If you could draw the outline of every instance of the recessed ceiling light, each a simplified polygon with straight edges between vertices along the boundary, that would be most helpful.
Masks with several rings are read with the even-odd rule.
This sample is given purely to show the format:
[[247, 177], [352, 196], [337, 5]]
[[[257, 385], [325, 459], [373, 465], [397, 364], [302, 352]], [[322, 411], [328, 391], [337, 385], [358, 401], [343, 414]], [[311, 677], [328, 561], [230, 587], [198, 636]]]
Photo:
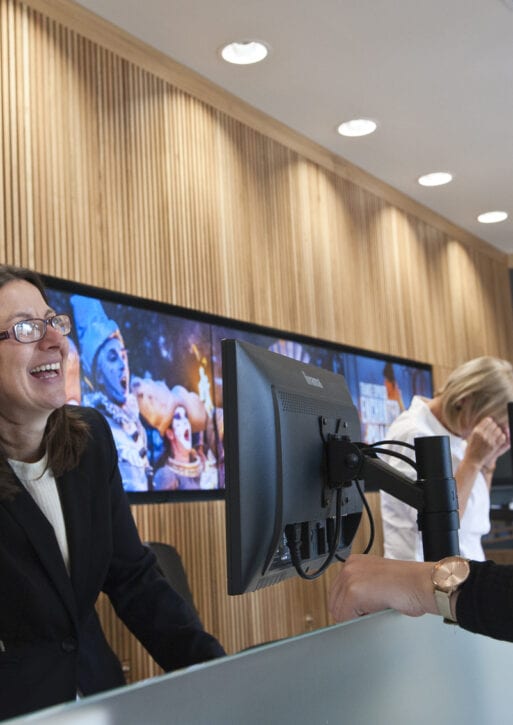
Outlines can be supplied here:
[[503, 211], [490, 211], [492, 212], [481, 213], [477, 218], [480, 223], [486, 223], [484, 224], [502, 222], [508, 218], [508, 214]]
[[338, 127], [338, 134], [349, 137], [357, 137], [367, 135], [372, 133], [377, 129], [377, 124], [375, 121], [368, 119], [354, 119], [341, 123]]
[[453, 178], [451, 174], [447, 172], [434, 172], [423, 175], [418, 178], [418, 184], [425, 186], [437, 186], [446, 184], [452, 181]]
[[267, 45], [259, 41], [242, 41], [231, 43], [222, 48], [221, 53], [224, 60], [230, 63], [243, 65], [256, 63], [261, 61], [267, 56], [269, 51]]

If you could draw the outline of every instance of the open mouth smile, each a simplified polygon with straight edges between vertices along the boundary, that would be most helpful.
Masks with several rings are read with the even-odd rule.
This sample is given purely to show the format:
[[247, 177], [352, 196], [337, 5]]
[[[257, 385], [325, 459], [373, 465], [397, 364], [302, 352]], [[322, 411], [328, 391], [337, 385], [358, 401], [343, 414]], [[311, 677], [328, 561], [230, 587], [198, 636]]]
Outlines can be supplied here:
[[50, 378], [55, 377], [59, 375], [61, 370], [61, 365], [59, 361], [54, 363], [49, 363], [41, 365], [35, 367], [30, 370], [30, 374], [39, 379], [44, 378]]

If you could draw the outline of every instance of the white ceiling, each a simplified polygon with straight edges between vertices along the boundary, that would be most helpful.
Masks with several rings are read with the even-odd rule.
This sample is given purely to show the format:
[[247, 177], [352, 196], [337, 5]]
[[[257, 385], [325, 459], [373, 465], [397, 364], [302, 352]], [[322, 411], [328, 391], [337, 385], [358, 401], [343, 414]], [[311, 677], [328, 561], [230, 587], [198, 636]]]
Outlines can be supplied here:
[[[389, 184], [506, 253], [513, 253], [513, 0], [83, 0], [79, 3], [295, 130]], [[221, 60], [218, 51], [226, 42], [252, 39], [264, 40], [273, 49], [266, 60], [254, 66], [232, 66]], [[374, 135], [355, 139], [342, 138], [335, 131], [341, 121], [362, 116], [375, 119], [379, 125]], [[450, 185], [434, 188], [420, 187], [416, 181], [420, 174], [438, 170], [450, 171], [455, 177]], [[476, 222], [477, 214], [494, 209], [509, 212], [507, 221], [487, 226]]]

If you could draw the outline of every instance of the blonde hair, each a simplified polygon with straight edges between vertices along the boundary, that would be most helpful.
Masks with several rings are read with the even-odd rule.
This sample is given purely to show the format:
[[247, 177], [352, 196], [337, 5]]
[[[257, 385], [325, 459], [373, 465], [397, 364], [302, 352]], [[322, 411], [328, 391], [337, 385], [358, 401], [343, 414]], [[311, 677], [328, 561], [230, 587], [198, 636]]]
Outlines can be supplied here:
[[438, 394], [441, 398], [441, 409], [442, 419], [449, 429], [458, 432], [461, 427], [462, 405], [465, 400], [465, 413], [468, 417], [468, 422], [472, 427], [485, 417], [490, 416], [500, 421], [505, 421], [507, 412], [507, 403], [513, 401], [513, 367], [508, 361], [490, 356], [483, 356], [466, 362], [453, 371]]

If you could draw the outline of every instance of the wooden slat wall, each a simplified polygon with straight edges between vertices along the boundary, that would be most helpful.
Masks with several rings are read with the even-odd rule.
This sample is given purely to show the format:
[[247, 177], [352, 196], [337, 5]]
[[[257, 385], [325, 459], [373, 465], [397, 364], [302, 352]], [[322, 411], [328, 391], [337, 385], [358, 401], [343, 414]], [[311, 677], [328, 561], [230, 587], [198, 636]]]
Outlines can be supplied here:
[[[239, 102], [112, 28], [66, 0], [0, 1], [0, 260], [35, 267], [41, 272], [209, 312], [432, 363], [437, 386], [463, 360], [485, 353], [512, 358], [512, 324], [507, 257], [367, 175]], [[143, 539], [173, 542], [183, 556], [202, 620], [231, 652], [261, 642], [327, 625], [326, 594], [333, 571], [314, 584], [296, 580], [236, 599], [225, 595], [224, 511], [222, 502], [134, 507], [134, 514]], [[159, 671], [112, 617], [105, 600], [99, 605], [110, 639], [135, 680]], [[365, 522], [354, 546], [362, 549], [369, 533]], [[371, 495], [371, 505], [377, 514], [379, 502]], [[374, 550], [382, 550], [379, 534]]]

